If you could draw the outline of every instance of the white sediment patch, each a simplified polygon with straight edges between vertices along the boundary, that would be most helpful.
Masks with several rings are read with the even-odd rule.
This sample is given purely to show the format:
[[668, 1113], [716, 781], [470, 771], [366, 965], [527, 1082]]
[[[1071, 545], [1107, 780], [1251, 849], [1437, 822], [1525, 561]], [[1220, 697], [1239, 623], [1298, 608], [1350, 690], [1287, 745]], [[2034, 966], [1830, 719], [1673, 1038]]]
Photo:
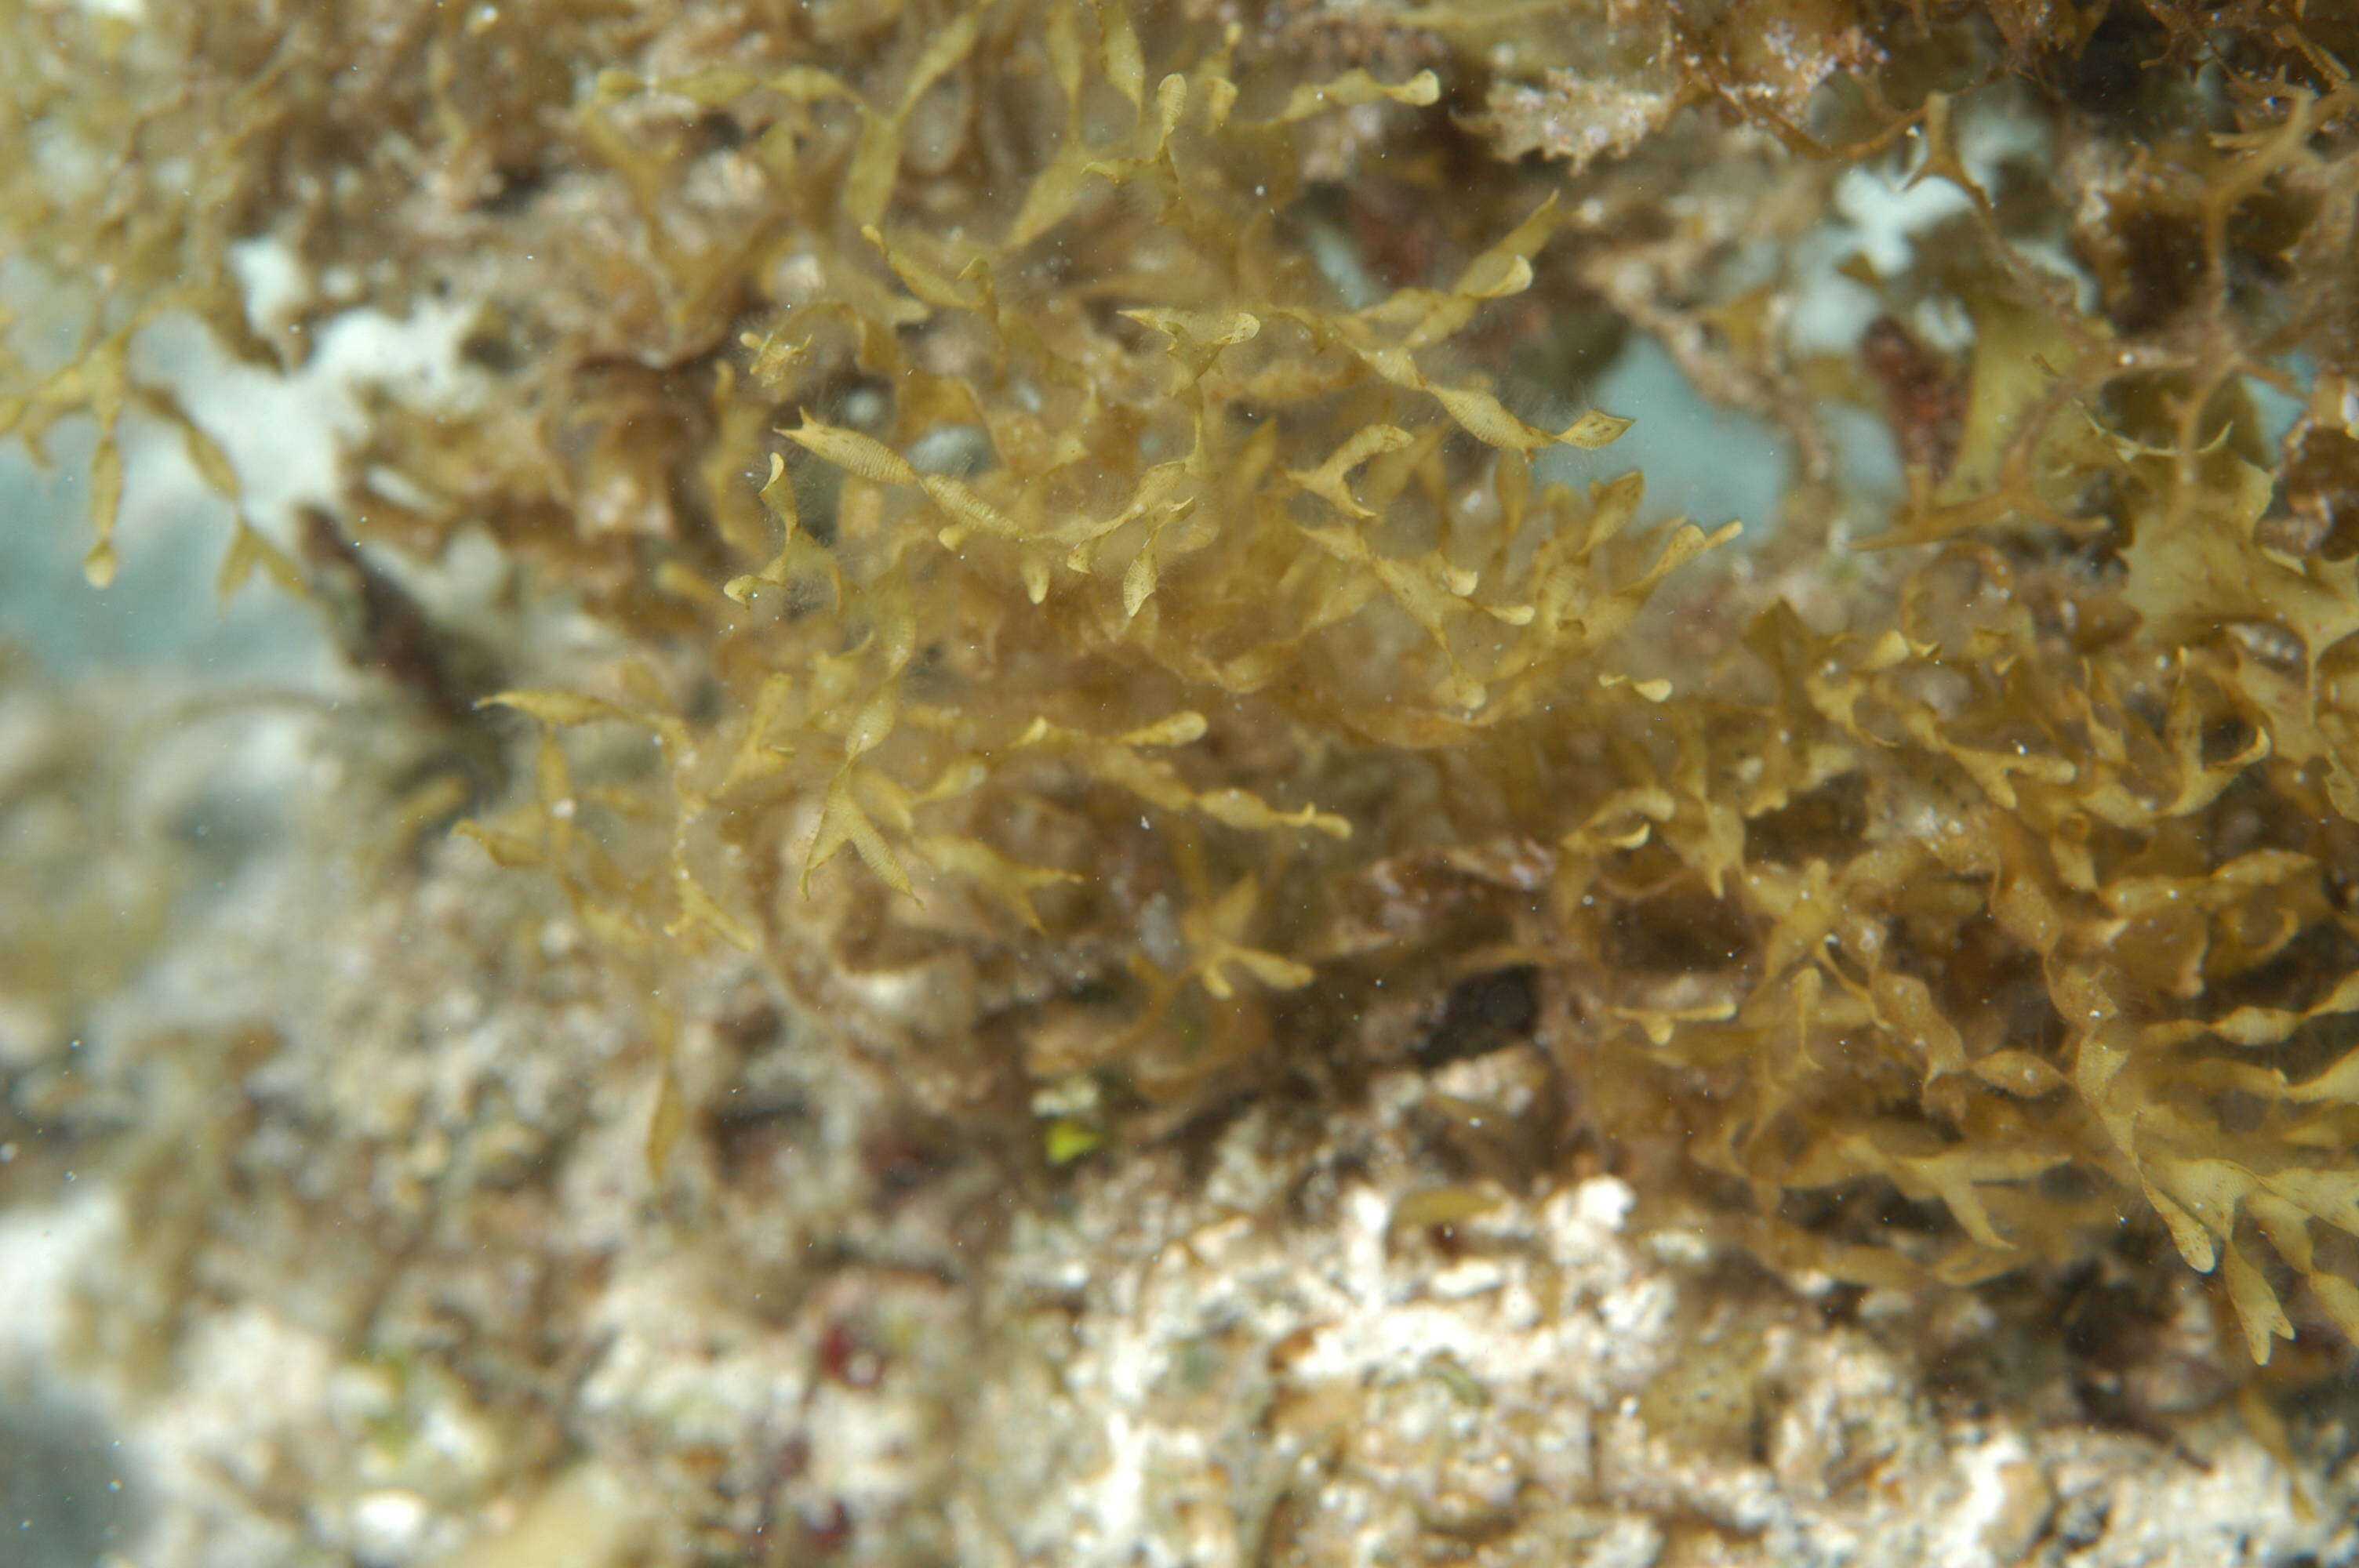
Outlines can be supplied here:
[[[91, 1258], [120, 1245], [124, 1218], [118, 1195], [95, 1182], [68, 1187], [51, 1202], [0, 1211], [0, 1361], [43, 1368], [55, 1361], [68, 1325], [72, 1291], [80, 1271]], [[15, 1145], [0, 1144], [0, 1157], [13, 1162], [19, 1155]]]

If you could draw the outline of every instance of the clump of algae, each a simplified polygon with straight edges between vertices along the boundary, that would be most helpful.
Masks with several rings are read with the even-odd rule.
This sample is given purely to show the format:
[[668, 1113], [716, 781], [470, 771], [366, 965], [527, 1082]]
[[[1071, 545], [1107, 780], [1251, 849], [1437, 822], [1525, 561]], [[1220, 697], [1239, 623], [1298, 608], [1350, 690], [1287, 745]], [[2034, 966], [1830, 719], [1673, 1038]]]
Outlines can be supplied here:
[[[470, 531], [605, 626], [618, 653], [597, 680], [522, 685], [491, 700], [538, 721], [532, 780], [465, 828], [501, 863], [560, 878], [585, 929], [651, 972], [679, 941], [742, 946], [938, 1108], [1052, 1108], [1048, 1152], [1067, 1158], [1285, 1084], [1344, 1078], [1386, 996], [1423, 998], [1433, 1028], [1464, 1029], [1466, 985], [1517, 992], [1497, 1013], [1543, 1044], [1581, 1121], [1650, 1179], [1700, 1186], [1767, 1260], [1867, 1283], [1967, 1282], [2082, 1253], [2128, 1216], [2152, 1217], [2234, 1310], [2258, 1360], [2302, 1321], [2359, 1339], [2359, 1050], [2352, 503], [2359, 357], [2347, 265], [2359, 200], [2349, 29], [2250, 7], [1782, 5], [1783, 51], [1734, 6], [1427, 5], [1358, 16], [1005, 0], [980, 5], [297, 5], [268, 26], [209, 5], [139, 19], [26, 6], [6, 29], [12, 111], [44, 129], [7, 173], [11, 227], [31, 264], [85, 285], [88, 329], [60, 362], [7, 362], [0, 428], [96, 420], [94, 579], [109, 576], [125, 416], [161, 418], [233, 500], [238, 478], [204, 428], [133, 368], [140, 331], [189, 310], [255, 361], [299, 360], [302, 332], [246, 319], [230, 247], [261, 235], [387, 306], [438, 289], [484, 302], [469, 355], [503, 392], [463, 417], [383, 408], [355, 458], [345, 524], [372, 547], [429, 562]], [[1609, 447], [1623, 422], [1533, 389], [1614, 315], [1661, 336], [1704, 389], [1785, 423], [1805, 458], [1777, 539], [1738, 557], [1728, 529], [1643, 526], [1643, 479], [1549, 483], [1553, 451]], [[1777, 254], [1823, 217], [1847, 172], [1898, 169], [1959, 193], [1937, 255], [1899, 275], [1852, 269], [1886, 308], [1967, 322], [1949, 358], [1896, 325], [1851, 355], [1791, 349], [1777, 323], [1804, 282]], [[1850, 543], [1816, 398], [1855, 404], [1896, 427], [1908, 481], [1883, 531]], [[2041, 168], [1969, 157], [1962, 116], [2004, 99], [2055, 144]], [[239, 522], [226, 575], [305, 572], [257, 520]], [[2281, 442], [2264, 429], [2261, 388], [2303, 406]], [[690, 1125], [671, 1087], [651, 1155]]]

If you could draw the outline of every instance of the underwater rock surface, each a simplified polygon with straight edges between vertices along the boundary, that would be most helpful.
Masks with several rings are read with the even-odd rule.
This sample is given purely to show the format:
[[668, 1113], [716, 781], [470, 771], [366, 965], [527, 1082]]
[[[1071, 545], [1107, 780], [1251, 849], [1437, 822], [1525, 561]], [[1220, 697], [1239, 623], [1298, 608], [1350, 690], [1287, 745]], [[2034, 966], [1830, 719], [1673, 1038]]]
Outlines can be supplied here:
[[2338, 6], [2168, 0], [778, 1], [94, 3], [0, 6], [0, 1494], [28, 1563], [213, 1568], [841, 1563], [2332, 1564], [2359, 1556], [2359, 27]]
[[[1115, 1162], [1081, 1161], [1048, 1189], [1010, 1184], [1001, 1154], [911, 1108], [735, 959], [680, 970], [676, 1071], [703, 1111], [658, 1178], [644, 1152], [653, 1105], [626, 995], [602, 971], [564, 910], [461, 843], [391, 890], [344, 898], [309, 845], [246, 873], [170, 956], [234, 994], [254, 1034], [233, 1063], [190, 1047], [192, 1000], [154, 974], [112, 1007], [116, 1039], [182, 1021], [178, 1048], [96, 1052], [69, 1117], [138, 1104], [111, 1172], [82, 1180], [18, 1147], [0, 1245], [13, 1368], [53, 1368], [106, 1404], [120, 1440], [84, 1475], [85, 1426], [12, 1413], [16, 1465], [38, 1563], [222, 1565], [345, 1560], [384, 1565], [787, 1562], [2251, 1564], [2351, 1561], [2359, 1498], [2347, 1397], [2314, 1396], [2257, 1428], [2231, 1393], [2242, 1357], [2196, 1293], [2066, 1336], [2030, 1303], [1963, 1289], [1920, 1297], [1777, 1277], [1592, 1161], [1519, 1187], [1469, 1174], [1544, 1117], [1550, 1072], [1528, 1044], [1376, 1073], [1343, 1103], [1267, 1102]], [[293, 921], [312, 934], [299, 955], [266, 938]], [[121, 1515], [102, 1488], [127, 1479], [142, 1506]], [[110, 1518], [109, 1556], [80, 1555]]]

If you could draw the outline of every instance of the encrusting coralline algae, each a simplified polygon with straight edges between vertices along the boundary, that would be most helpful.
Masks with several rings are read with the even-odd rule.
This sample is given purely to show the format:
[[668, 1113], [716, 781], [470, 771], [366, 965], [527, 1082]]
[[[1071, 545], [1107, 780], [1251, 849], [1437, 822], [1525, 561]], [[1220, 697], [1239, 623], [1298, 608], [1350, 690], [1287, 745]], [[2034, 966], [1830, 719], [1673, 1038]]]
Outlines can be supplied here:
[[[27, 936], [0, 966], [12, 1204], [103, 1172], [72, 1332], [151, 1452], [158, 1562], [251, 1561], [980, 1561], [2213, 1562], [2348, 1554], [2351, 1341], [2359, 1336], [2359, 309], [2349, 261], [2359, 232], [2359, 31], [2321, 5], [1715, 4], [439, 5], [8, 7], [0, 81], [27, 135], [0, 177], [19, 320], [0, 358], [0, 429], [90, 440], [91, 581], [115, 576], [141, 452], [169, 442], [227, 506], [219, 587], [314, 606], [348, 665], [334, 701], [231, 689], [305, 753], [255, 786], [288, 822], [217, 885], [248, 935], [175, 895], [187, 847], [146, 827], [153, 917], [73, 891], [55, 832], [105, 836], [76, 777], [162, 770], [12, 665], [1, 850], [83, 926], [0, 908]], [[197, 323], [226, 362], [284, 376], [359, 312], [466, 323], [447, 376], [339, 402], [340, 494], [288, 496], [161, 342]], [[1778, 450], [1758, 527], [1661, 518], [1614, 442], [1671, 411], [1593, 406], [1639, 341]], [[2217, 1498], [2166, 1520], [2149, 1498], [2206, 1455]], [[120, 707], [188, 724], [161, 672]], [[240, 1357], [320, 1369], [239, 1395]], [[302, 932], [318, 973], [260, 955]]]

